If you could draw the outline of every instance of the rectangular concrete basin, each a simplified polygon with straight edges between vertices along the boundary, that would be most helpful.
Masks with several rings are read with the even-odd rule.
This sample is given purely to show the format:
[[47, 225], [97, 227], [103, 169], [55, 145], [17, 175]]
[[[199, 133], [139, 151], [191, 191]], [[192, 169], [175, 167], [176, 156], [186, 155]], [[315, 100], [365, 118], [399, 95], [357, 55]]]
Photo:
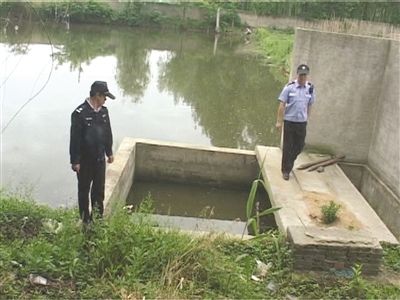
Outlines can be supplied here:
[[[120, 203], [124, 205], [131, 189], [135, 187], [134, 183], [142, 181], [149, 182], [167, 182], [181, 184], [192, 184], [222, 188], [232, 188], [236, 190], [250, 190], [252, 181], [259, 175], [259, 168], [255, 152], [246, 150], [199, 146], [184, 144], [140, 139], [124, 138], [115, 157], [114, 163], [109, 166], [106, 177], [105, 204], [105, 214], [111, 213], [115, 204]], [[227, 230], [238, 235], [238, 228], [244, 228], [245, 220], [232, 220], [211, 220], [207, 222], [200, 220], [195, 224], [199, 231], [208, 231], [214, 223], [223, 231]], [[177, 216], [165, 216], [158, 219], [164, 224], [168, 224], [167, 219], [173, 224], [190, 224], [191, 218], [177, 220]], [[265, 199], [266, 205], [270, 205], [268, 199]], [[189, 230], [194, 230], [189, 226]]]

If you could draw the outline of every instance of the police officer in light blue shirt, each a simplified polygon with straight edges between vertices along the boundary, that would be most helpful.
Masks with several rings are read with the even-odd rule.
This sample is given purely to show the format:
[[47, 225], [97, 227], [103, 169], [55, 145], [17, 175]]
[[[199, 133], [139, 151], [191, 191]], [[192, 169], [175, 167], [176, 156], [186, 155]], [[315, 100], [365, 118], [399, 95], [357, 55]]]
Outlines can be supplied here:
[[297, 79], [287, 84], [283, 89], [278, 99], [280, 102], [277, 115], [277, 121], [276, 126], [279, 131], [284, 127], [283, 138], [282, 161], [281, 167], [282, 175], [284, 180], [289, 180], [289, 175], [292, 170], [295, 160], [302, 150], [305, 142], [307, 121], [311, 112], [311, 107], [315, 100], [315, 92], [313, 84], [306, 79], [311, 69], [306, 65], [300, 64], [297, 69]]

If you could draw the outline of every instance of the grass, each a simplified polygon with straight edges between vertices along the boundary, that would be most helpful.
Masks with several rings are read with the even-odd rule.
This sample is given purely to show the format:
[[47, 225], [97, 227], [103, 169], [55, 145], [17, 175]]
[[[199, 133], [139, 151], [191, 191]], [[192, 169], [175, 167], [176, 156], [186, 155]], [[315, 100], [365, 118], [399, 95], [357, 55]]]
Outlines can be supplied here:
[[[371, 282], [358, 276], [356, 282], [327, 274], [315, 276], [310, 273], [294, 273], [291, 266], [291, 252], [283, 237], [277, 231], [270, 231], [260, 239], [244, 241], [230, 239], [224, 236], [210, 235], [199, 237], [193, 237], [177, 231], [162, 230], [149, 223], [145, 213], [149, 206], [131, 215], [121, 209], [117, 209], [111, 217], [94, 223], [88, 230], [83, 231], [75, 209], [55, 210], [2, 193], [0, 203], [0, 298], [55, 298], [121, 298], [128, 299], [157, 298], [204, 298], [269, 299], [284, 298], [289, 295], [305, 298], [348, 298], [352, 296], [356, 285], [357, 292], [369, 298], [400, 298], [400, 288], [393, 285]], [[256, 267], [256, 259], [266, 263], [272, 262], [272, 266], [263, 282], [249, 280]], [[385, 262], [396, 270], [399, 254], [399, 247], [387, 248]], [[43, 276], [49, 280], [49, 286], [32, 285], [29, 280], [30, 274]], [[53, 223], [62, 224], [58, 231], [46, 224]], [[269, 282], [273, 282], [277, 289], [273, 291], [267, 288]]]
[[321, 208], [321, 209], [323, 220], [324, 223], [327, 224], [333, 223], [337, 218], [338, 211], [340, 210], [341, 206], [333, 201], [331, 201], [330, 200], [329, 205], [323, 205]]
[[267, 63], [271, 65], [273, 74], [276, 78], [278, 80], [282, 82], [287, 82], [289, 73], [290, 73], [291, 57], [294, 41], [294, 34], [292, 31], [276, 30], [269, 29], [263, 28], [258, 28], [255, 33], [255, 40], [258, 48], [266, 59]]

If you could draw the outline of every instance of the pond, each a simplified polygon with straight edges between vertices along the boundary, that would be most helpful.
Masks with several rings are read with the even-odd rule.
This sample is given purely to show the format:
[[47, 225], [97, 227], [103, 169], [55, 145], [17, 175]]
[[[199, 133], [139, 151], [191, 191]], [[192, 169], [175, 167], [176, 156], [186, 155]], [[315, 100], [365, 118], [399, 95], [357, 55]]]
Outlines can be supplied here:
[[1, 139], [1, 186], [11, 190], [30, 193], [37, 201], [56, 207], [62, 205], [69, 206], [76, 205], [77, 181], [75, 175], [70, 169], [69, 158], [69, 142], [70, 116], [73, 110], [88, 97], [90, 86], [95, 79], [107, 81], [111, 92], [118, 98], [114, 101], [108, 100], [106, 105], [109, 109], [114, 137], [114, 152], [124, 136], [245, 149], [254, 149], [256, 144], [275, 145], [279, 144], [279, 137], [274, 128], [277, 105], [277, 97], [283, 84], [276, 81], [262, 58], [243, 51], [245, 44], [244, 39], [221, 35], [216, 42], [214, 35], [201, 33], [147, 30], [124, 27], [73, 25], [68, 29], [54, 25], [43, 26], [35, 24], [24, 24], [16, 32], [12, 27], [1, 31], [0, 49]]

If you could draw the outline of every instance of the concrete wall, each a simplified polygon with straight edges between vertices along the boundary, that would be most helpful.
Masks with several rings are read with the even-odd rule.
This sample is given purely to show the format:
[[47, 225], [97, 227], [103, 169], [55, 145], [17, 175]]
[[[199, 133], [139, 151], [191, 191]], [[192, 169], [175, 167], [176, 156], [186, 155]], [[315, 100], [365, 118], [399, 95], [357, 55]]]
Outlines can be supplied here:
[[358, 173], [356, 181], [364, 196], [377, 211], [386, 224], [398, 238], [400, 230], [400, 224], [393, 219], [398, 218], [398, 204], [400, 192], [400, 101], [399, 93], [400, 79], [399, 41], [379, 38], [365, 37], [300, 29], [297, 29], [292, 60], [292, 79], [299, 63], [308, 63], [311, 69], [311, 81], [315, 84], [317, 100], [313, 108], [312, 115], [309, 122], [306, 143], [310, 146], [327, 148], [336, 153], [346, 154], [346, 161], [360, 163], [369, 167], [379, 180], [371, 181], [364, 171], [361, 179]]
[[355, 164], [343, 163], [340, 166], [348, 177], [361, 193], [395, 236], [400, 241], [400, 220], [399, 216], [400, 208], [400, 197], [396, 196], [388, 186], [380, 179], [378, 175], [371, 170], [368, 166]]
[[379, 82], [380, 91], [380, 95], [377, 101], [376, 114], [374, 118], [368, 158], [368, 164], [387, 185], [400, 197], [400, 56], [400, 42], [393, 42], [388, 43], [386, 51], [382, 53], [382, 68], [384, 68], [384, 73]]
[[345, 175], [349, 178], [352, 183], [359, 191], [361, 190], [363, 173], [365, 168], [364, 165], [359, 164], [345, 163], [339, 163], [340, 168], [344, 171]]
[[293, 65], [292, 74], [295, 74], [295, 69], [298, 64], [303, 62], [309, 64], [311, 69], [311, 79], [316, 85], [317, 102], [313, 109], [309, 124], [306, 142], [312, 146], [324, 146], [337, 153], [344, 153], [349, 161], [367, 163], [385, 182], [398, 196], [400, 192], [400, 176], [399, 141], [400, 132], [399, 115], [400, 102], [399, 97], [399, 41], [386, 39], [365, 37], [298, 29], [296, 33], [295, 43], [292, 61]]
[[125, 138], [120, 145], [115, 157], [113, 164], [108, 165], [106, 173], [105, 193], [104, 206], [106, 215], [111, 214], [114, 206], [119, 204], [124, 205], [134, 179], [135, 163], [135, 140], [130, 138]]
[[140, 143], [139, 139], [136, 143], [136, 160], [135, 167], [136, 179], [141, 180], [159, 180], [172, 182], [197, 183], [218, 186], [245, 187], [249, 187], [252, 181], [257, 178], [259, 170], [258, 165], [254, 151], [250, 151], [224, 148], [195, 146], [177, 143], [154, 142], [148, 141]]
[[311, 67], [311, 80], [316, 86], [317, 103], [314, 107], [308, 128], [307, 137], [307, 143], [316, 146], [325, 146], [337, 153], [344, 153], [350, 161], [367, 162], [374, 118], [378, 100], [380, 96], [380, 81], [384, 74], [386, 61], [382, 54], [386, 54], [392, 41], [375, 38], [369, 38], [357, 36], [316, 31], [297, 29], [292, 60], [292, 79], [295, 75], [297, 64], [306, 63]]
[[366, 167], [363, 173], [362, 185], [360, 190], [361, 192], [394, 235], [400, 242], [400, 198], [393, 193], [378, 177], [376, 174]]
[[350, 19], [324, 20], [318, 20], [308, 21], [299, 18], [264, 16], [258, 16], [254, 13], [244, 11], [238, 12], [238, 14], [242, 22], [253, 27], [269, 27], [283, 29], [294, 28], [298, 27], [333, 32], [378, 36], [396, 39], [400, 39], [400, 27], [386, 23], [372, 22], [367, 21]]

